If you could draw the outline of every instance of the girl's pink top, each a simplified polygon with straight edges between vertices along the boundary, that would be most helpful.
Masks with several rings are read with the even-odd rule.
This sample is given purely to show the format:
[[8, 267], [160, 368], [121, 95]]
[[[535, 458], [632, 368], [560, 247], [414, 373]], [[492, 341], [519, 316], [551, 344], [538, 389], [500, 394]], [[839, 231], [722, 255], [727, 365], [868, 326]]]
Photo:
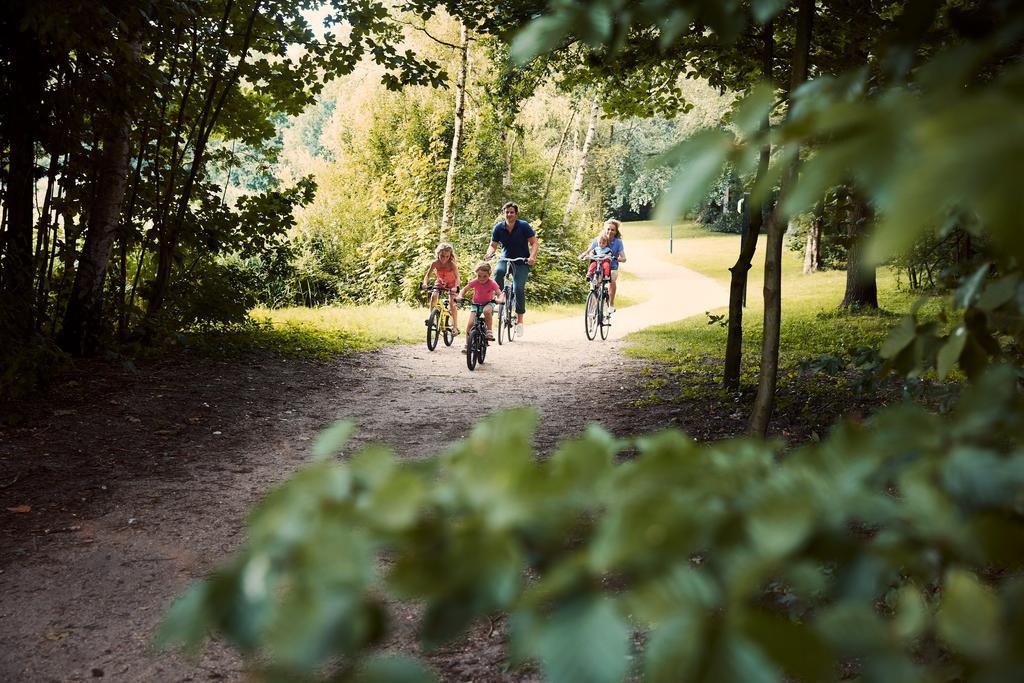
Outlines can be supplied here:
[[473, 292], [473, 297], [472, 302], [475, 304], [485, 304], [490, 302], [493, 298], [492, 294], [500, 294], [501, 290], [495, 280], [489, 277], [486, 282], [481, 283], [478, 278], [475, 278], [467, 284], [467, 288], [472, 288]]

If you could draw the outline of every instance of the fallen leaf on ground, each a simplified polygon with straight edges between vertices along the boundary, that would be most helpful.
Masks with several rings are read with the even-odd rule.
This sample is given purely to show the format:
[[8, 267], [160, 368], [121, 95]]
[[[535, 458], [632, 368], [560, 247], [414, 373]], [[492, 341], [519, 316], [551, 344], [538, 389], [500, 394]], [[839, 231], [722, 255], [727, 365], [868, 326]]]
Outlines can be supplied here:
[[26, 504], [13, 507], [8, 507], [7, 510], [8, 512], [17, 513], [26, 513], [31, 511], [31, 506]]

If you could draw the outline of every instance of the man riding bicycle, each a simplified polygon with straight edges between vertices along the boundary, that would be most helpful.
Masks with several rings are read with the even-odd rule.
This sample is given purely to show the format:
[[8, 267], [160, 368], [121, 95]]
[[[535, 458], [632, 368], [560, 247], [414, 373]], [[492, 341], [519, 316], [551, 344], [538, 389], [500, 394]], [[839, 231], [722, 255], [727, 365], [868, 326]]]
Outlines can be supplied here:
[[[526, 258], [525, 263], [520, 262], [515, 265], [513, 283], [516, 299], [517, 324], [515, 332], [517, 336], [522, 336], [525, 310], [525, 287], [531, 267], [536, 261], [539, 244], [533, 229], [526, 221], [518, 219], [518, 208], [516, 204], [509, 202], [502, 207], [506, 219], [494, 225], [490, 245], [483, 259], [488, 260], [492, 258], [500, 243], [502, 250], [502, 256], [506, 259]], [[495, 279], [500, 288], [504, 288], [504, 283], [509, 264], [501, 260], [495, 272]]]

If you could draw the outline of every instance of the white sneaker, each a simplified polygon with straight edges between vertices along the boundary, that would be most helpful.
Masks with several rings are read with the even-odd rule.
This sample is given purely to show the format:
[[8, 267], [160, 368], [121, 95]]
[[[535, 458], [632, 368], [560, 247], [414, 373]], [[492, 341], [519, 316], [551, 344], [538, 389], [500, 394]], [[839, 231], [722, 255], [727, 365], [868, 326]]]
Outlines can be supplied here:
[[517, 323], [515, 333], [517, 337], [522, 338], [524, 334], [524, 327], [523, 323]]
[[617, 309], [614, 306], [610, 306], [607, 311], [608, 315], [612, 315], [611, 314], [616, 312]]

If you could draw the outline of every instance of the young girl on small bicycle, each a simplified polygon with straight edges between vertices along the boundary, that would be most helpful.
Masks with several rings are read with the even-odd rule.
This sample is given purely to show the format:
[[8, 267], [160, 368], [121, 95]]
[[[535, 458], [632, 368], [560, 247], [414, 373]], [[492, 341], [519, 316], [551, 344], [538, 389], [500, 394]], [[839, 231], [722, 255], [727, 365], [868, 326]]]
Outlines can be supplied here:
[[[485, 261], [481, 261], [476, 267], [475, 272], [477, 277], [467, 283], [458, 294], [457, 300], [461, 301], [468, 291], [473, 290], [472, 304], [482, 305], [487, 332], [487, 340], [493, 340], [492, 323], [492, 317], [494, 302], [503, 303], [504, 297], [501, 289], [491, 277], [491, 265]], [[471, 330], [476, 320], [476, 313], [471, 311], [469, 319], [467, 330]], [[467, 333], [466, 347], [468, 348], [469, 337]]]
[[[454, 295], [458, 290], [460, 279], [453, 246], [445, 242], [441, 242], [435, 250], [435, 260], [430, 264], [421, 284], [421, 290], [427, 289], [431, 273], [435, 273], [436, 279], [434, 283], [436, 287], [450, 290]], [[457, 324], [457, 307], [453, 297], [449, 301], [449, 311], [451, 318], [454, 336], [460, 333]], [[431, 293], [428, 311], [428, 317], [425, 323], [429, 324], [429, 314], [437, 304], [438, 290]]]
[[611, 262], [610, 258], [612, 254], [611, 240], [606, 230], [602, 232], [594, 245], [593, 242], [590, 248], [579, 255], [580, 260], [590, 256], [603, 258], [605, 260], [595, 260], [591, 261], [587, 274], [588, 281], [593, 277], [598, 265], [600, 265], [605, 278], [610, 278], [611, 274]]

